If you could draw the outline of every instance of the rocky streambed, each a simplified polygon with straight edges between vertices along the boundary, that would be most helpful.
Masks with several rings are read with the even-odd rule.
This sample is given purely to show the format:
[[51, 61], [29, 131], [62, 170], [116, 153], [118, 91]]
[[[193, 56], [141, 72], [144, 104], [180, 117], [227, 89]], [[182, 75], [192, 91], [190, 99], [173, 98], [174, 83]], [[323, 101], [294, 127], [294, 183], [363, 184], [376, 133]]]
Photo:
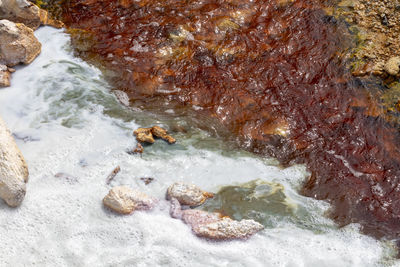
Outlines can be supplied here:
[[[178, 266], [228, 265], [241, 266], [397, 266], [393, 241], [397, 239], [397, 186], [398, 130], [381, 111], [379, 102], [372, 98], [365, 81], [353, 78], [348, 72], [347, 63], [338, 53], [351, 42], [341, 21], [326, 12], [326, 7], [315, 1], [257, 1], [246, 3], [232, 1], [192, 3], [172, 3], [168, 1], [109, 2], [99, 1], [68, 1], [63, 7], [63, 17], [72, 35], [72, 47], [68, 36], [60, 30], [42, 28], [29, 35], [42, 43], [42, 53], [28, 66], [14, 66], [10, 88], [0, 90], [0, 113], [5, 119], [30, 168], [30, 180], [25, 202], [16, 210], [0, 204], [0, 218], [3, 241], [0, 256], [6, 266], [33, 265], [81, 266], [85, 265]], [[102, 67], [103, 72], [73, 56], [73, 46], [86, 59]], [[36, 25], [50, 21], [59, 28], [62, 24], [47, 17]], [[26, 7], [43, 16], [44, 12], [28, 3]], [[13, 65], [1, 69], [9, 78]], [[7, 47], [14, 42], [2, 38], [0, 44]], [[26, 183], [27, 172], [22, 170], [20, 182]], [[381, 241], [362, 235], [360, 231], [379, 237]], [[109, 208], [116, 210], [127, 215], [113, 214]], [[17, 148], [12, 154], [22, 159]], [[154, 141], [156, 136], [166, 141]], [[15, 23], [17, 30], [24, 26]]]

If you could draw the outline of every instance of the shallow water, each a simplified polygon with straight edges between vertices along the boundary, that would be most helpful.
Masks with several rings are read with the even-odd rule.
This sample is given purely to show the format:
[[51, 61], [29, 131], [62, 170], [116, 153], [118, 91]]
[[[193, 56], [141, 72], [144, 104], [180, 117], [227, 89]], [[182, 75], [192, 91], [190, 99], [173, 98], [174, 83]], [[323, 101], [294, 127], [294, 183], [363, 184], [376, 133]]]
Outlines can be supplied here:
[[[233, 151], [219, 140], [198, 129], [191, 129], [186, 133], [177, 133], [178, 142], [174, 147], [161, 142], [146, 148], [143, 157], [126, 154], [126, 150], [135, 146], [132, 130], [140, 126], [169, 124], [169, 119], [159, 120], [151, 114], [122, 107], [110, 92], [99, 71], [73, 56], [69, 44], [69, 37], [60, 30], [44, 27], [35, 33], [43, 45], [42, 54], [29, 66], [20, 68], [13, 76], [12, 87], [0, 91], [0, 113], [17, 138], [17, 143], [25, 156], [30, 169], [30, 177], [26, 199], [19, 209], [10, 209], [4, 203], [0, 202], [0, 230], [1, 234], [0, 259], [2, 266], [162, 266], [374, 266], [394, 266], [400, 263], [390, 257], [394, 252], [390, 245], [360, 234], [357, 224], [338, 229], [334, 222], [324, 216], [329, 206], [324, 202], [300, 196], [297, 192], [307, 175], [304, 165], [281, 169], [274, 160], [259, 158], [242, 151]], [[149, 212], [136, 212], [129, 216], [116, 215], [103, 208], [102, 199], [112, 186], [126, 184], [164, 200], [166, 188], [173, 182], [182, 180], [195, 183], [206, 190], [217, 192], [222, 186], [242, 184], [256, 179], [271, 183], [278, 183], [283, 186], [282, 192], [292, 208], [291, 212], [278, 216], [271, 226], [245, 241], [221, 242], [208, 242], [194, 236], [188, 227], [178, 220], [169, 217], [167, 203], [162, 201], [156, 210]], [[121, 171], [108, 187], [105, 181], [107, 176], [117, 164], [121, 166]], [[147, 186], [141, 181], [140, 177], [154, 177], [154, 181]]]

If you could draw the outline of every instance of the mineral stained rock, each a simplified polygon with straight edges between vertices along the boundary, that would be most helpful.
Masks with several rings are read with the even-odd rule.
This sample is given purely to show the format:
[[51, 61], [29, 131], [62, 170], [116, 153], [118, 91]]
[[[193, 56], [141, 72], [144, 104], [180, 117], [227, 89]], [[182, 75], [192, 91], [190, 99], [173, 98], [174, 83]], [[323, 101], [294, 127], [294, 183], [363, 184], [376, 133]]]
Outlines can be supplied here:
[[5, 87], [11, 86], [10, 85], [10, 80], [11, 76], [9, 71], [7, 67], [8, 66], [2, 65], [0, 63], [0, 88]]
[[261, 224], [253, 220], [247, 220], [235, 221], [228, 217], [223, 217], [220, 213], [214, 212], [209, 212], [200, 210], [188, 209], [182, 210], [179, 201], [173, 197], [171, 200], [171, 207], [170, 211], [171, 217], [178, 219], [182, 219], [182, 221], [191, 226], [192, 230], [197, 236], [215, 240], [224, 240], [243, 239], [250, 236], [265, 228]]
[[41, 44], [33, 34], [33, 30], [24, 25], [20, 23], [15, 23], [8, 20], [0, 20], [0, 64], [6, 65], [10, 67], [20, 64], [20, 63], [27, 64], [31, 63], [39, 54], [41, 51]]
[[[303, 195], [327, 201], [332, 204], [331, 215], [339, 225], [359, 222], [364, 232], [379, 238], [400, 239], [400, 134], [397, 126], [388, 123], [379, 101], [373, 98], [363, 81], [352, 76], [347, 69], [347, 58], [342, 57], [353, 42], [344, 23], [326, 13], [324, 3], [332, 1], [298, 0], [283, 6], [274, 1], [205, 0], [201, 1], [146, 0], [130, 1], [64, 0], [63, 17], [67, 25], [87, 34], [74, 36], [74, 40], [90, 35], [92, 43], [80, 54], [86, 58], [96, 54], [107, 69], [118, 71], [118, 76], [108, 78], [118, 88], [126, 92], [130, 98], [148, 107], [173, 108], [186, 110], [201, 123], [202, 127], [230, 140], [233, 136], [238, 145], [252, 152], [277, 158], [284, 165], [305, 164], [311, 174], [301, 190]], [[398, 46], [384, 46], [388, 41], [398, 43], [398, 9], [394, 1], [379, 1], [361, 0], [365, 10], [375, 11], [382, 5], [385, 9], [379, 14], [371, 12], [366, 19], [376, 21], [382, 42], [372, 55], [386, 60], [399, 52]], [[354, 5], [355, 12], [362, 12], [361, 6]]]
[[59, 28], [63, 27], [63, 23], [59, 21], [49, 18], [47, 11], [41, 9], [37, 6], [30, 2], [26, 0], [0, 0], [0, 19], [6, 19], [12, 21], [16, 23], [22, 23], [34, 30], [38, 28], [41, 25], [47, 25]]
[[104, 197], [103, 202], [104, 205], [114, 211], [121, 214], [129, 214], [136, 210], [148, 210], [153, 208], [157, 201], [156, 199], [151, 197], [146, 194], [136, 190], [133, 190], [126, 186], [118, 186], [111, 189], [108, 194]]
[[28, 181], [29, 174], [27, 165], [22, 154], [18, 148], [10, 132], [7, 128], [3, 120], [0, 117], [0, 198], [4, 200], [10, 207], [18, 207], [22, 202], [26, 193], [26, 184]]
[[213, 194], [202, 190], [198, 187], [195, 185], [183, 182], [176, 182], [169, 187], [167, 191], [167, 199], [171, 199], [174, 198], [178, 200], [181, 205], [196, 206], [201, 205], [206, 200], [209, 198], [213, 197]]

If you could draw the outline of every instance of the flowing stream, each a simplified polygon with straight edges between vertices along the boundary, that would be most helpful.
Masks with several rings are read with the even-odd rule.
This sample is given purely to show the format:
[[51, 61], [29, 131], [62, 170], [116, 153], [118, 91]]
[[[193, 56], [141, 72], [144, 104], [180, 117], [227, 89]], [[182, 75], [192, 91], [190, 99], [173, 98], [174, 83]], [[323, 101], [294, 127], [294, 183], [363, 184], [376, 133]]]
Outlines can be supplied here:
[[[110, 91], [110, 86], [102, 79], [101, 71], [73, 56], [68, 35], [61, 30], [45, 27], [36, 30], [36, 35], [43, 45], [42, 53], [31, 65], [19, 68], [13, 75], [11, 87], [0, 90], [0, 113], [12, 131], [29, 165], [30, 177], [26, 198], [20, 208], [12, 209], [0, 202], [0, 227], [1, 231], [0, 254], [0, 266], [239, 266], [398, 266], [400, 262], [392, 257], [396, 253], [391, 244], [360, 234], [358, 224], [339, 228], [325, 215], [330, 206], [326, 203], [301, 196], [296, 192], [308, 174], [304, 166], [294, 166], [283, 169], [272, 159], [264, 159], [230, 147], [221, 140], [189, 125], [187, 133], [177, 133], [178, 144], [172, 146], [160, 141], [146, 148], [142, 156], [125, 153], [137, 144], [131, 132], [137, 127], [155, 125], [168, 126], [168, 117], [159, 119], [152, 114], [122, 106]], [[265, 225], [266, 229], [245, 241], [212, 242], [197, 238], [184, 223], [169, 216], [168, 203], [164, 200], [167, 187], [175, 181], [191, 182], [209, 191], [216, 192], [225, 186], [237, 186], [224, 189], [217, 200], [204, 206], [210, 210], [222, 198], [229, 198], [235, 191], [241, 194], [231, 199], [233, 213], [246, 209], [248, 213]], [[103, 208], [102, 200], [111, 186], [128, 185], [161, 199], [157, 209], [147, 212], [136, 212], [127, 216], [117, 215]], [[108, 186], [105, 181], [108, 175], [118, 164], [122, 170]], [[257, 200], [253, 211], [251, 205], [241, 207], [240, 197], [249, 197]], [[147, 185], [142, 181], [142, 177], [151, 177], [155, 180]], [[182, 126], [186, 123], [184, 119], [175, 118]], [[280, 193], [269, 200], [272, 191]], [[252, 187], [241, 192], [240, 188]]]

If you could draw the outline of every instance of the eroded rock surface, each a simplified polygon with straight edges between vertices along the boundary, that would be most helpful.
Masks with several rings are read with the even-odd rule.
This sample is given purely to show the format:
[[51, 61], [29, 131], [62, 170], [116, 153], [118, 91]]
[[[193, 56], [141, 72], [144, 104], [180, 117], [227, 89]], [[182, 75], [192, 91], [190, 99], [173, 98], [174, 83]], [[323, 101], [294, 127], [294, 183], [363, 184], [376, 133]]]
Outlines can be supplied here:
[[0, 20], [0, 64], [6, 65], [10, 67], [20, 64], [20, 63], [27, 64], [31, 63], [39, 54], [41, 51], [41, 44], [33, 34], [33, 30], [26, 26], [20, 23], [15, 23], [8, 20]]
[[196, 206], [201, 205], [207, 199], [213, 197], [213, 194], [202, 190], [198, 187], [195, 185], [187, 183], [181, 182], [176, 182], [168, 188], [167, 193], [167, 199], [171, 199], [174, 198], [178, 200], [181, 205]]
[[103, 202], [104, 205], [114, 211], [121, 214], [129, 214], [136, 210], [148, 210], [154, 207], [157, 201], [157, 200], [140, 191], [134, 190], [126, 186], [118, 186], [111, 189], [108, 194], [104, 197]]
[[11, 75], [7, 67], [8, 66], [2, 65], [0, 63], [0, 88], [2, 87], [6, 87], [10, 86], [10, 81]]
[[247, 220], [235, 221], [228, 217], [224, 217], [219, 213], [191, 209], [181, 210], [181, 206], [178, 200], [172, 197], [171, 202], [171, 206], [170, 213], [172, 218], [181, 219], [192, 228], [192, 230], [197, 236], [215, 240], [227, 240], [247, 238], [261, 230], [264, 229], [263, 225], [253, 220]]
[[14, 207], [19, 206], [22, 202], [26, 193], [26, 184], [28, 181], [29, 174], [27, 165], [23, 156], [16, 144], [10, 132], [7, 128], [3, 120], [0, 117], [0, 198], [4, 200], [9, 206]]

